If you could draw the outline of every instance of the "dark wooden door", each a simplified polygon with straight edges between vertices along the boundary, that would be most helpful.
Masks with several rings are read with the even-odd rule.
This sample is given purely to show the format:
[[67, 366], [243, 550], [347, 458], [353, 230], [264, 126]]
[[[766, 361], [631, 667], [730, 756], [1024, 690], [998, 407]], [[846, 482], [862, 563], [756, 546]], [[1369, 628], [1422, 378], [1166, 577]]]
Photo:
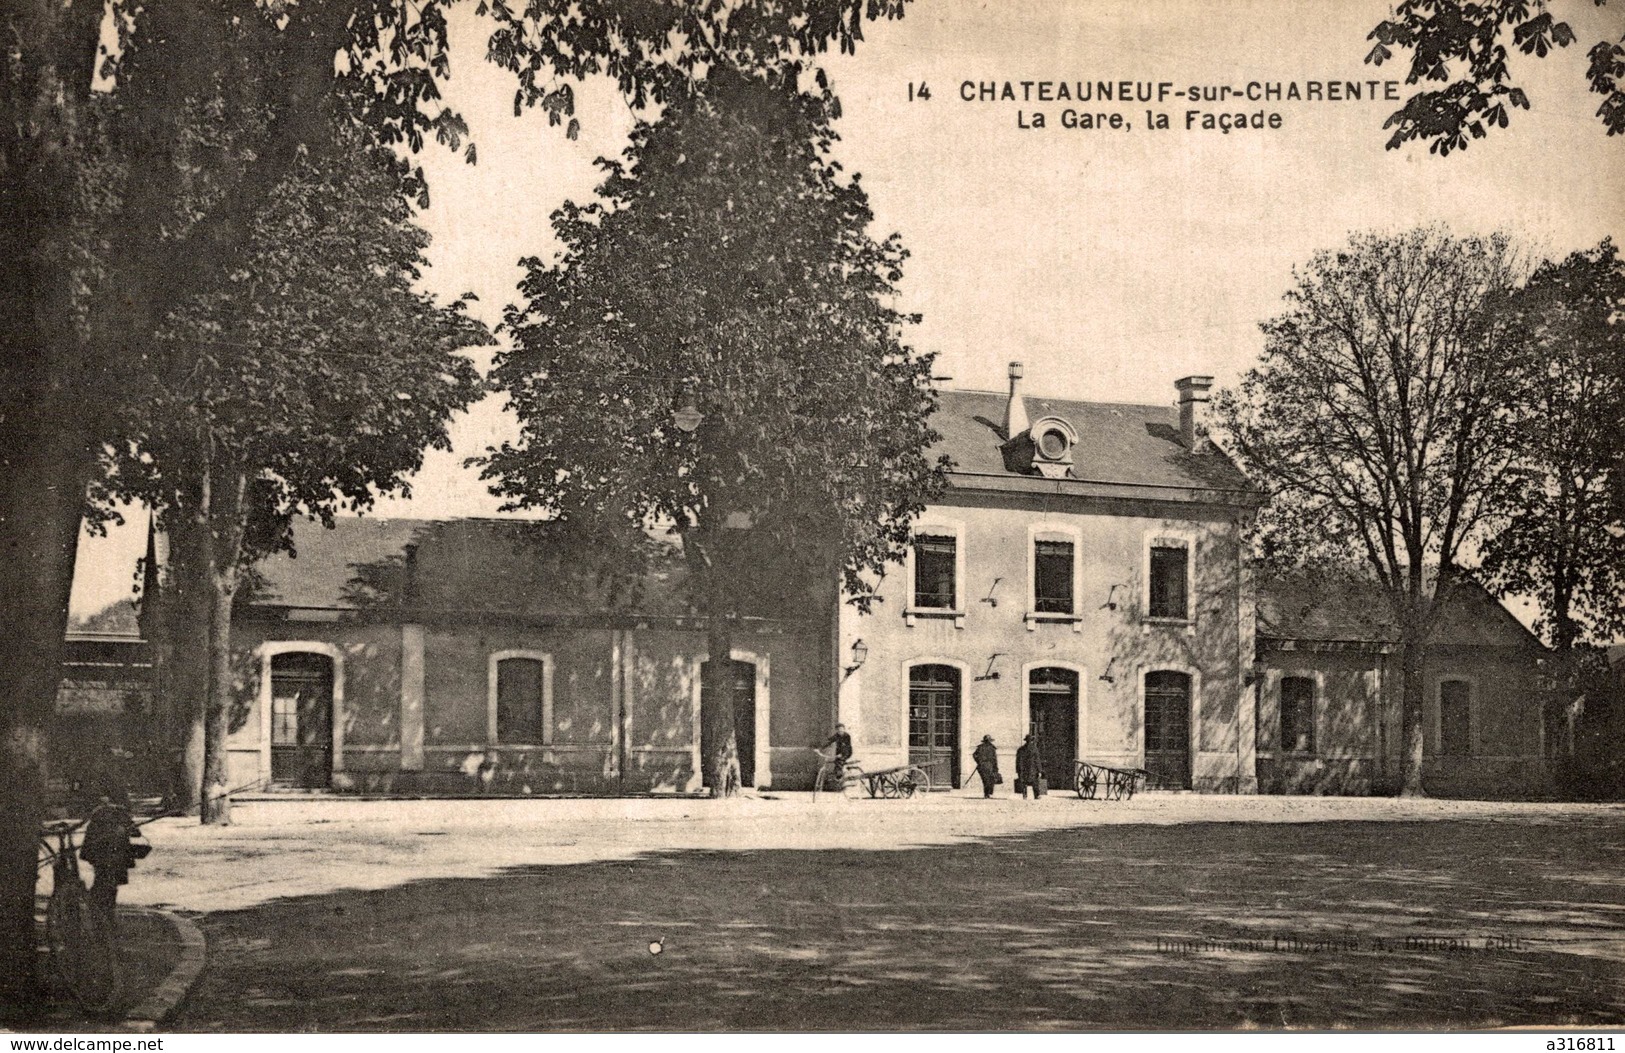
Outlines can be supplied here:
[[331, 659], [319, 654], [291, 653], [272, 656], [271, 741], [271, 779], [273, 784], [305, 788], [324, 788], [330, 785], [332, 768], [333, 666]]
[[1029, 680], [1030, 731], [1038, 748], [1042, 773], [1051, 789], [1070, 789], [1074, 787], [1077, 756], [1078, 705], [1079, 685], [1077, 673], [1068, 669], [1044, 668], [1032, 671]]
[[1146, 674], [1145, 687], [1145, 767], [1149, 774], [1149, 787], [1155, 789], [1189, 789], [1191, 785], [1190, 731], [1191, 677], [1182, 673], [1161, 671]]
[[[733, 706], [735, 740], [740, 772], [740, 786], [752, 787], [756, 784], [754, 767], [756, 738], [756, 666], [751, 662], [731, 661], [727, 663], [725, 687]], [[702, 737], [701, 752], [702, 758], [710, 755], [712, 748], [702, 720]], [[702, 690], [710, 681], [702, 670]], [[705, 785], [709, 787], [709, 780], [703, 780]]]
[[913, 667], [910, 676], [909, 711], [909, 763], [926, 769], [935, 786], [959, 787], [960, 695], [961, 687], [959, 670], [949, 666], [926, 665]]

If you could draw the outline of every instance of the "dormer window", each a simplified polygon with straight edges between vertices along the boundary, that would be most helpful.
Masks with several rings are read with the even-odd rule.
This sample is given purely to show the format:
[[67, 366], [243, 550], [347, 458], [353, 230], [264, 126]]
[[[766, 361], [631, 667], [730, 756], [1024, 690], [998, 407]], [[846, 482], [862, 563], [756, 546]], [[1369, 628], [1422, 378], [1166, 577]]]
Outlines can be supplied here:
[[1031, 469], [1048, 478], [1063, 478], [1067, 476], [1073, 461], [1073, 450], [1077, 442], [1076, 432], [1068, 422], [1059, 417], [1044, 417], [1033, 424], [1028, 433]]

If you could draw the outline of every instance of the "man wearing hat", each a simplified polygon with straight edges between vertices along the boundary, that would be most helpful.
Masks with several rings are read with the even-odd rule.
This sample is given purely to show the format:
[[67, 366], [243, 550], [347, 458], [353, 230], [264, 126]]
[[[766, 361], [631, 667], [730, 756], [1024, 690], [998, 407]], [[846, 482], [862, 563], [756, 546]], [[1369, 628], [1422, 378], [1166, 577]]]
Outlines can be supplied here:
[[1042, 775], [1038, 744], [1032, 734], [1028, 734], [1016, 754], [1016, 790], [1024, 800], [1030, 788], [1035, 801], [1042, 793]]
[[979, 746], [972, 752], [977, 772], [983, 784], [984, 798], [992, 798], [994, 785], [1003, 781], [998, 769], [997, 752], [992, 735], [984, 735]]

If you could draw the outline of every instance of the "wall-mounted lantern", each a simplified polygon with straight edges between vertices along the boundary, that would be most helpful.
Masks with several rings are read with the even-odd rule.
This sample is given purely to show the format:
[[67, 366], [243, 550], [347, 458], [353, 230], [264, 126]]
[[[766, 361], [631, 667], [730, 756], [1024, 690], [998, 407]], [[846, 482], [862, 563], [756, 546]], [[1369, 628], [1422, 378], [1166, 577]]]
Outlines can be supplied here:
[[868, 655], [868, 647], [861, 638], [854, 641], [851, 650], [851, 664], [847, 666], [845, 672], [849, 675], [860, 669], [866, 662]]

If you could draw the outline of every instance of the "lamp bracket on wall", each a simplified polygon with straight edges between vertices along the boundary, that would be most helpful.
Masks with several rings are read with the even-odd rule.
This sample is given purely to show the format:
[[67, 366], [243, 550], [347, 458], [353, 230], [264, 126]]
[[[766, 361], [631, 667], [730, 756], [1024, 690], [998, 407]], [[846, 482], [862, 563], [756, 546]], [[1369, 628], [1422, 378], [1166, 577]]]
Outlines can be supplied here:
[[1109, 683], [1115, 683], [1115, 677], [1111, 674], [1116, 661], [1116, 656], [1114, 655], [1109, 658], [1107, 665], [1099, 677], [1099, 680]]
[[990, 586], [989, 592], [987, 596], [982, 598], [980, 601], [996, 608], [997, 606], [997, 601], [994, 594], [998, 584], [1002, 581], [1002, 577], [996, 577]]
[[1000, 679], [1000, 673], [995, 670], [994, 667], [998, 658], [1003, 656], [1004, 652], [997, 652], [989, 656], [987, 668], [985, 673], [974, 678], [976, 682], [996, 680]]
[[1115, 599], [1116, 592], [1125, 586], [1118, 584], [1113, 584], [1110, 588], [1107, 599], [1102, 609], [1116, 610], [1118, 605]]

